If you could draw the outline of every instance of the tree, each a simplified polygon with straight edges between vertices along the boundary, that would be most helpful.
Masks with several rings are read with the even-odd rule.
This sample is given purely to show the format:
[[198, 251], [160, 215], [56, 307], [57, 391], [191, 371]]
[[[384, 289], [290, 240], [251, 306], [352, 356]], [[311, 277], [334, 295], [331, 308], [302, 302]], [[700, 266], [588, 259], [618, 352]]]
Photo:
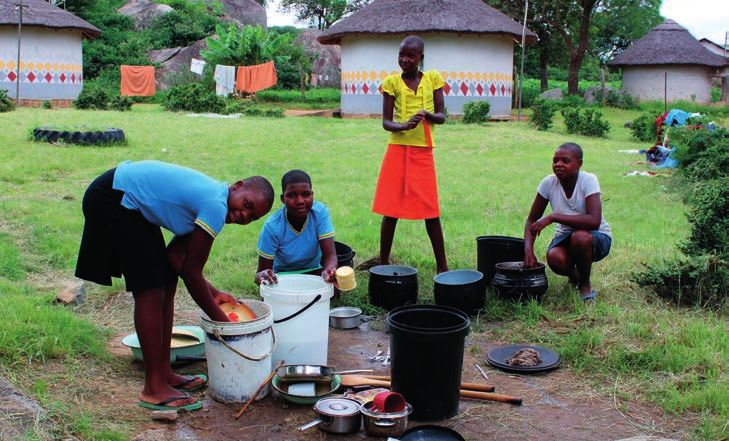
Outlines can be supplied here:
[[651, 29], [661, 23], [663, 19], [659, 12], [662, 0], [603, 0], [604, 5], [599, 7], [593, 17], [593, 22], [597, 30], [596, 37], [592, 38], [593, 46], [591, 50], [600, 60], [603, 65], [615, 55], [631, 46], [635, 40], [642, 38]]
[[[569, 55], [568, 68], [568, 95], [579, 95], [579, 73], [586, 56], [591, 53], [607, 56], [616, 50], [629, 46], [635, 38], [639, 38], [660, 20], [659, 9], [661, 0], [531, 0], [529, 4], [527, 26], [547, 42], [542, 45], [544, 52], [540, 52], [540, 57], [547, 53], [546, 61], [554, 58], [554, 38], [560, 38], [564, 51]], [[523, 23], [525, 0], [484, 0], [484, 2], [508, 15], [516, 21]], [[542, 59], [539, 66], [543, 65]]]
[[320, 30], [325, 30], [344, 16], [357, 10], [368, 3], [370, 0], [282, 0], [281, 5], [282, 10], [288, 12], [294, 12], [299, 20], [307, 21]]
[[282, 88], [291, 89], [296, 88], [299, 84], [298, 66], [301, 66], [303, 74], [309, 74], [311, 70], [311, 61], [300, 46], [293, 44], [293, 36], [288, 33], [278, 33], [265, 30], [259, 26], [253, 27], [249, 25], [241, 29], [232, 25], [220, 25], [216, 27], [217, 39], [209, 36], [206, 40], [207, 50], [201, 50], [200, 55], [206, 61], [207, 65], [251, 66], [273, 61], [276, 65], [278, 83]]

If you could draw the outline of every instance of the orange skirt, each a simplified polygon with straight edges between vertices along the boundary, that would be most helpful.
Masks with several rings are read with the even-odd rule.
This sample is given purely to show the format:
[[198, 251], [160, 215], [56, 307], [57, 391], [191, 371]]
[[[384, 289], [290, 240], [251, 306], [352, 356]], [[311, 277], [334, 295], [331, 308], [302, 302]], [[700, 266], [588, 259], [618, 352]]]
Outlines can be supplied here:
[[440, 216], [435, 165], [432, 148], [426, 147], [389, 144], [381, 167], [374, 199], [372, 211], [381, 215], [400, 219], [417, 220], [436, 218]]

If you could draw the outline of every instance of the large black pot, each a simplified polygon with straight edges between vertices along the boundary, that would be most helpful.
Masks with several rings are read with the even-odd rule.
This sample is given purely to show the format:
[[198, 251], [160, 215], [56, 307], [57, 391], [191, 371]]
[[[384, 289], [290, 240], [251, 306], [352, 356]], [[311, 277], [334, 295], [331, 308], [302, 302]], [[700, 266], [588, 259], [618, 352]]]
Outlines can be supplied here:
[[548, 281], [545, 270], [545, 265], [540, 263], [534, 268], [523, 268], [523, 262], [519, 261], [517, 262], [503, 262], [495, 265], [495, 275], [492, 281], [492, 285], [500, 297], [516, 301], [520, 301], [524, 302], [533, 299], [540, 300], [541, 296], [548, 290]]
[[370, 273], [368, 287], [368, 295], [371, 304], [388, 310], [388, 311], [400, 306], [417, 303], [418, 291], [418, 271], [414, 268], [406, 266], [394, 265], [381, 265], [370, 268]]
[[434, 299], [436, 304], [453, 307], [460, 310], [469, 315], [475, 315], [484, 308], [485, 302], [485, 287], [483, 274], [481, 272], [472, 270], [453, 270], [438, 274], [434, 278]]
[[520, 261], [524, 261], [524, 248], [525, 242], [523, 238], [510, 237], [504, 236], [479, 236], [477, 239], [477, 269], [483, 274], [485, 283], [487, 287], [495, 275], [495, 264], [503, 262]]

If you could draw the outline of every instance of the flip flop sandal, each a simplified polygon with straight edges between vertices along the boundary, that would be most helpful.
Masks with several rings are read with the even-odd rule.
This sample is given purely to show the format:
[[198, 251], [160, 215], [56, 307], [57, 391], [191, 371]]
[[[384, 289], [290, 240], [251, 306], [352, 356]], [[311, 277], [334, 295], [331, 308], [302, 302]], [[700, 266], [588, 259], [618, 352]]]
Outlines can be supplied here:
[[592, 290], [591, 293], [585, 296], [582, 296], [581, 298], [585, 303], [592, 302], [593, 302], [597, 294], [596, 290]]
[[169, 406], [168, 404], [175, 401], [183, 399], [189, 398], [189, 396], [181, 396], [177, 397], [173, 397], [162, 401], [156, 404], [150, 403], [145, 402], [141, 400], [138, 401], [138, 405], [145, 408], [156, 410], [176, 410], [174, 411], [183, 410], [190, 411], [197, 410], [202, 408], [202, 402], [198, 401], [194, 403], [188, 405], [180, 406]]
[[[203, 374], [194, 375], [189, 377], [181, 383], [172, 387], [180, 391], [189, 392], [198, 390], [206, 386], [208, 382], [208, 377]], [[184, 387], [198, 379], [203, 379], [202, 383], [189, 387]]]

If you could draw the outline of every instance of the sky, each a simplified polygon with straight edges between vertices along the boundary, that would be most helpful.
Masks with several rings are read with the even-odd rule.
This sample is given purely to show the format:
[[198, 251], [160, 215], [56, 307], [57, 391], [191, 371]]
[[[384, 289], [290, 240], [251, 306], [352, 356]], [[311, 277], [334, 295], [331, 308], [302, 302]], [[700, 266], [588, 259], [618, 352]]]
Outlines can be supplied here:
[[[660, 12], [664, 18], [671, 19], [687, 29], [696, 39], [707, 38], [720, 45], [724, 45], [726, 32], [729, 32], [729, 0], [663, 0]], [[267, 14], [268, 18], [268, 26], [289, 26], [306, 27], [306, 23], [298, 23], [292, 15], [285, 15], [278, 11], [279, 0], [268, 0]]]

